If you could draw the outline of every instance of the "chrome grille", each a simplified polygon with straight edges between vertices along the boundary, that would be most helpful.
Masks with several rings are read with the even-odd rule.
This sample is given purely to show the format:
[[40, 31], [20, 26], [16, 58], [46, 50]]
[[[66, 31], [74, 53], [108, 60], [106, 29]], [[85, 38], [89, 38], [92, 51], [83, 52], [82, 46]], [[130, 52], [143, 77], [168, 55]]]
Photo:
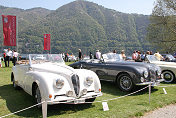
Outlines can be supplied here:
[[150, 70], [150, 75], [151, 81], [155, 81], [156, 79], [156, 72], [154, 70]]
[[76, 96], [80, 95], [79, 94], [80, 89], [79, 76], [74, 74], [73, 76], [72, 74], [71, 80], [72, 78], [72, 82]]

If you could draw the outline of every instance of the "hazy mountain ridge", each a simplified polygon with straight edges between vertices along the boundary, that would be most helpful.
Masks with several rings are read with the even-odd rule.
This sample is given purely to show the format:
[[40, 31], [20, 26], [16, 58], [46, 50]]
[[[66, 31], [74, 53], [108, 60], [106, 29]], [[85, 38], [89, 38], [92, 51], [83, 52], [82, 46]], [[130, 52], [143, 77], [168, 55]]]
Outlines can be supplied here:
[[[104, 7], [94, 3], [85, 1], [75, 1], [61, 7], [53, 11], [41, 8], [36, 8], [28, 10], [17, 9], [18, 17], [20, 13], [20, 18], [25, 20], [18, 26], [24, 30], [19, 30], [19, 41], [21, 45], [20, 49], [21, 49], [22, 53], [38, 53], [43, 52], [43, 33], [51, 33], [52, 39], [51, 45], [52, 49], [52, 53], [58, 53], [65, 52], [74, 53], [78, 51], [78, 48], [81, 48], [84, 52], [88, 53], [90, 51], [94, 52], [97, 48], [104, 52], [108, 52], [114, 49], [119, 51], [124, 49], [128, 52], [131, 52], [136, 49], [141, 50], [146, 50], [151, 48], [150, 44], [145, 40], [146, 28], [149, 23], [148, 16], [144, 15], [132, 14], [127, 14], [115, 11], [110, 9], [104, 8]], [[38, 46], [33, 50], [31, 48]], [[0, 10], [1, 12], [1, 5]]]

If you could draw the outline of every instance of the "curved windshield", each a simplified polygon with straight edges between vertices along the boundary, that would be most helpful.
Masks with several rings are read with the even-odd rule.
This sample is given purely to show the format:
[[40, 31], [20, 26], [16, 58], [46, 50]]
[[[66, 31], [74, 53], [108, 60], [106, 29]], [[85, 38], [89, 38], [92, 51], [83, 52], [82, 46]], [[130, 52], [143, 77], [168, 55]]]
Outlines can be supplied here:
[[61, 54], [29, 54], [29, 58], [30, 64], [47, 63], [45, 62], [59, 63], [64, 63], [64, 61]]
[[102, 55], [105, 62], [109, 62], [120, 61], [124, 61], [122, 58], [121, 54], [111, 53], [106, 53], [108, 54], [104, 54]]

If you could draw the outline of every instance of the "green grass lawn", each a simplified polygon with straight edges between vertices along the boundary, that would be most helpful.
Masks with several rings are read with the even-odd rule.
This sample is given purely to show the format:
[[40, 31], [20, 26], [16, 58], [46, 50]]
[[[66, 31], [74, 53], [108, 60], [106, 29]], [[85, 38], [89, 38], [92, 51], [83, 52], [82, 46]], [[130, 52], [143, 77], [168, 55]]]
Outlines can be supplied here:
[[[148, 89], [145, 90], [139, 93], [126, 97], [118, 99], [112, 101], [108, 101], [109, 109], [111, 110], [107, 111], [103, 111], [102, 105], [101, 101], [100, 103], [94, 103], [91, 105], [86, 104], [76, 105], [61, 104], [49, 106], [48, 109], [48, 117], [51, 118], [66, 117], [75, 118], [79, 117], [84, 118], [93, 118], [97, 117], [98, 118], [113, 117], [124, 118], [138, 116], [142, 116], [144, 113], [169, 104], [176, 103], [176, 87], [167, 87], [165, 88], [168, 94], [164, 94], [163, 89], [162, 87], [156, 87], [152, 89], [151, 98], [151, 102], [149, 105], [149, 100]], [[0, 68], [0, 116], [2, 116], [30, 106], [35, 104], [34, 99], [34, 98], [29, 95], [22, 90], [14, 90], [11, 83], [10, 78], [12, 63], [11, 66], [7, 68]], [[95, 100], [98, 101], [119, 97], [128, 93], [121, 92], [113, 83], [105, 82], [101, 82], [102, 86], [102, 88], [103, 96], [100, 97]], [[36, 107], [33, 108], [14, 115], [7, 117], [19, 118], [34, 117], [39, 118], [37, 117], [42, 117], [42, 113], [41, 110]], [[159, 86], [164, 86], [173, 85], [175, 84], [162, 84]]]

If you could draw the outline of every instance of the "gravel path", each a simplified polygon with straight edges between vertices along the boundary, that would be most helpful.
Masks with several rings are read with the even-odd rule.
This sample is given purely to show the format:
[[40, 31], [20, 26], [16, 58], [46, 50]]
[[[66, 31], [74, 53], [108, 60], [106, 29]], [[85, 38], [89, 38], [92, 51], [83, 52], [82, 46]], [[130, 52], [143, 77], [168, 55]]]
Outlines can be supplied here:
[[140, 117], [141, 118], [176, 118], [176, 104], [172, 104], [165, 107], [161, 108], [160, 108], [145, 114], [144, 116]]

